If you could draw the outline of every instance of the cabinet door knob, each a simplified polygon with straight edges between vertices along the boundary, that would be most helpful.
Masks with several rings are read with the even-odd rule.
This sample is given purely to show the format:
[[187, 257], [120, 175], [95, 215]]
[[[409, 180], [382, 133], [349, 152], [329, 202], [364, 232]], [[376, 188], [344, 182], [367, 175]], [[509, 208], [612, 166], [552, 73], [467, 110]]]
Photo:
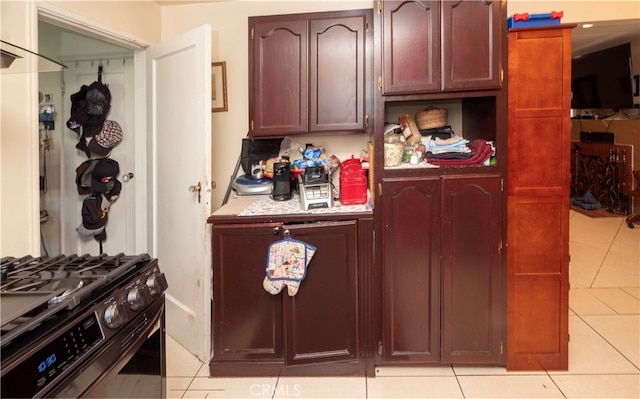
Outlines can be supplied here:
[[278, 235], [280, 232], [280, 228], [281, 227], [277, 226], [273, 228], [273, 233], [274, 235]]

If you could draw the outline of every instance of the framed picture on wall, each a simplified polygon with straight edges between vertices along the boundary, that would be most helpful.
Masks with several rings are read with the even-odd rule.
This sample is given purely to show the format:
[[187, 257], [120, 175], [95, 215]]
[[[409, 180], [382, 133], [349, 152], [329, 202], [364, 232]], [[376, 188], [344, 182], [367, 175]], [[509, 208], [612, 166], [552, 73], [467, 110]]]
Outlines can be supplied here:
[[212, 64], [211, 90], [212, 112], [228, 111], [227, 98], [227, 89], [226, 66], [226, 61], [214, 62]]

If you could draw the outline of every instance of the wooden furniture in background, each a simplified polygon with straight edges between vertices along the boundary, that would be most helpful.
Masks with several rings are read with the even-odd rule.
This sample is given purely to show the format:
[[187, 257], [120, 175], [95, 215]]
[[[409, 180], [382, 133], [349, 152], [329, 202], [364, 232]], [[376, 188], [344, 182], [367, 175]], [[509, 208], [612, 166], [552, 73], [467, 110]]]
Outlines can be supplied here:
[[508, 146], [507, 216], [507, 370], [568, 370], [568, 337], [570, 161], [571, 39], [571, 26], [561, 25], [557, 27], [511, 30], [508, 35]]
[[633, 167], [632, 160], [633, 146], [602, 143], [591, 143], [573, 142], [571, 146], [571, 197], [582, 197], [588, 190], [600, 203], [602, 208], [619, 215], [628, 215], [631, 211], [632, 203], [631, 190], [633, 186]]
[[[630, 195], [633, 197], [640, 197], [640, 170], [636, 170], [632, 172], [636, 182], [636, 186], [635, 190], [630, 190]], [[634, 223], [640, 223], [640, 211], [635, 211], [638, 213], [631, 215], [626, 218], [626, 222], [629, 228], [634, 228]]]

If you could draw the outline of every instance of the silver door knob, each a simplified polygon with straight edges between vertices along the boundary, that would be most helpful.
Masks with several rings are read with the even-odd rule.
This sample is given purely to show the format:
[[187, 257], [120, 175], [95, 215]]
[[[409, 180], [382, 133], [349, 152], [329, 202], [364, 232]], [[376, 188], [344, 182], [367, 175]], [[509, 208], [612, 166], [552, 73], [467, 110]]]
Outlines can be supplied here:
[[127, 182], [128, 181], [132, 179], [133, 179], [134, 175], [132, 172], [131, 172], [124, 174], [122, 177], [123, 181]]

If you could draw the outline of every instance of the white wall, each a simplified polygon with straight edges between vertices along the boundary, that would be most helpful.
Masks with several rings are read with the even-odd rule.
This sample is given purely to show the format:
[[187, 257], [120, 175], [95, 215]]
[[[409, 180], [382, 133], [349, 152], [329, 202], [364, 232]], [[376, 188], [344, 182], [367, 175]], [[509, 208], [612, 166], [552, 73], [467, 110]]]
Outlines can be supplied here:
[[[20, 256], [39, 253], [39, 197], [37, 104], [37, 74], [31, 73], [7, 74], [2, 73], [0, 79], [0, 256]], [[0, 1], [1, 35], [2, 39], [26, 48], [33, 48], [37, 43], [37, 38], [32, 35], [35, 22], [33, 5], [28, 2], [10, 2]]]
[[138, 37], [149, 43], [158, 43], [160, 39], [160, 13], [161, 8], [159, 4], [152, 0], [37, 0], [50, 6], [66, 10], [74, 14], [85, 16], [86, 20], [93, 26], [108, 26], [114, 31], [123, 33], [133, 37]]

